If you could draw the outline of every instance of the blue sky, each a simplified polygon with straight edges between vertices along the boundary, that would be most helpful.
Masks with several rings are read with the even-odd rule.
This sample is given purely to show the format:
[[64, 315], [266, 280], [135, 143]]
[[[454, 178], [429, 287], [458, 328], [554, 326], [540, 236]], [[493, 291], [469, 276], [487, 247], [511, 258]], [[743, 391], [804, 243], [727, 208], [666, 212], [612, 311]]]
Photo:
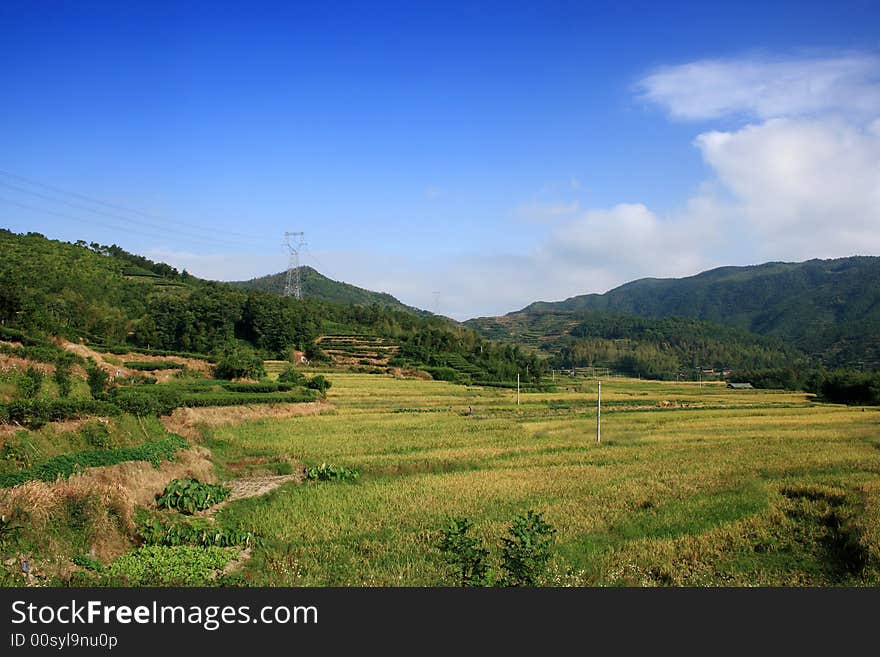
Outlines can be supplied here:
[[231, 280], [277, 272], [286, 266], [282, 232], [305, 231], [308, 245], [302, 260], [333, 278], [396, 294], [402, 301], [462, 319], [512, 311], [533, 301], [601, 291], [641, 276], [685, 276], [716, 265], [880, 253], [880, 32], [880, 2], [642, 3], [181, 3], [7, 2], [0, 7], [0, 203], [1, 225], [18, 232], [33, 230], [53, 238], [114, 243], [209, 278]]

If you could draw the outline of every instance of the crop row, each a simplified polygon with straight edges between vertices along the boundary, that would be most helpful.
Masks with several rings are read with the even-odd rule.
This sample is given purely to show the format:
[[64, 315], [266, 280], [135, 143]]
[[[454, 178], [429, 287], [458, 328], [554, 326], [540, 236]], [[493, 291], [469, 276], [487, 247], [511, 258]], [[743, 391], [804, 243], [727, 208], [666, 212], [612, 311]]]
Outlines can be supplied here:
[[57, 456], [35, 466], [15, 472], [0, 474], [0, 487], [12, 487], [32, 480], [53, 481], [60, 477], [66, 478], [84, 468], [111, 465], [127, 461], [148, 461], [157, 466], [162, 460], [171, 460], [177, 451], [187, 446], [186, 440], [178, 435], [172, 434], [167, 437], [149, 442], [136, 447], [83, 451]]

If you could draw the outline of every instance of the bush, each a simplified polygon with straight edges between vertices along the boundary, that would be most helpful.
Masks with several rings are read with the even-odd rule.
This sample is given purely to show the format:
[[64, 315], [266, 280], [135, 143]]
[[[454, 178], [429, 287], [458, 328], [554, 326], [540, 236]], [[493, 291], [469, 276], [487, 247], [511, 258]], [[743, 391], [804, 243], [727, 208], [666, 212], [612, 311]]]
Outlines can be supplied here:
[[142, 417], [153, 415], [168, 415], [183, 404], [184, 400], [182, 393], [177, 389], [167, 386], [150, 385], [152, 386], [138, 386], [134, 388], [117, 387], [112, 390], [109, 399], [124, 411]]
[[502, 538], [502, 568], [504, 572], [502, 584], [506, 586], [536, 586], [545, 572], [550, 558], [550, 550], [556, 529], [544, 520], [541, 514], [530, 510], [524, 515], [516, 516], [508, 532], [510, 536]]
[[300, 384], [305, 381], [305, 376], [293, 367], [288, 364], [283, 371], [278, 376], [278, 381], [283, 383]]
[[221, 485], [203, 483], [195, 479], [175, 479], [167, 484], [162, 494], [157, 497], [157, 506], [178, 511], [185, 514], [190, 515], [208, 508], [226, 499], [232, 490]]
[[506, 536], [502, 538], [501, 555], [501, 575], [496, 574], [489, 566], [489, 550], [478, 540], [467, 535], [473, 524], [466, 518], [451, 519], [441, 531], [441, 538], [438, 547], [445, 561], [451, 566], [457, 584], [461, 586], [488, 586], [496, 584], [510, 587], [539, 586], [546, 572], [550, 557], [550, 550], [556, 530], [541, 515], [530, 510], [524, 515], [515, 516]]
[[104, 392], [109, 377], [108, 373], [96, 365], [96, 363], [90, 358], [87, 362], [85, 369], [87, 374], [87, 383], [90, 391], [93, 398], [98, 398], [99, 395]]
[[42, 386], [44, 379], [43, 373], [30, 365], [21, 375], [17, 382], [17, 389], [20, 397], [26, 399], [30, 399], [38, 394]]
[[323, 395], [325, 395], [327, 390], [331, 387], [331, 382], [322, 375], [317, 375], [306, 382], [306, 388], [317, 390]]
[[251, 348], [244, 345], [235, 345], [222, 351], [214, 371], [214, 376], [221, 379], [247, 378], [256, 379], [262, 378], [265, 374], [262, 360]]
[[98, 449], [109, 449], [112, 445], [109, 428], [101, 422], [96, 421], [85, 424], [79, 430], [80, 434], [89, 446]]
[[72, 389], [71, 364], [69, 360], [60, 357], [55, 364], [55, 370], [53, 378], [58, 388], [59, 395], [62, 397], [68, 397]]
[[0, 404], [0, 417], [6, 421], [20, 424], [36, 429], [51, 421], [57, 421], [92, 416], [118, 415], [121, 409], [114, 404], [103, 400], [79, 399], [31, 399], [14, 401], [4, 405]]
[[459, 586], [468, 587], [484, 586], [488, 584], [490, 572], [488, 562], [489, 552], [478, 539], [466, 536], [473, 524], [466, 518], [450, 519], [448, 525], [443, 529], [439, 548], [445, 559], [452, 568], [456, 582]]

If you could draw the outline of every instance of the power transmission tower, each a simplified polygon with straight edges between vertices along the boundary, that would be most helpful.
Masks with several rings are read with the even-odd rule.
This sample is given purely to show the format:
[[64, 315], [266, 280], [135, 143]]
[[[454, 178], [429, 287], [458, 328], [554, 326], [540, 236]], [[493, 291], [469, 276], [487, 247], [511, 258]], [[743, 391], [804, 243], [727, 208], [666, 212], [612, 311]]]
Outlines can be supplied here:
[[288, 267], [286, 274], [283, 296], [288, 297], [292, 296], [298, 299], [302, 299], [302, 290], [300, 273], [299, 252], [305, 244], [304, 237], [304, 232], [285, 232], [284, 235], [285, 240], [284, 244], [289, 249], [289, 258]]

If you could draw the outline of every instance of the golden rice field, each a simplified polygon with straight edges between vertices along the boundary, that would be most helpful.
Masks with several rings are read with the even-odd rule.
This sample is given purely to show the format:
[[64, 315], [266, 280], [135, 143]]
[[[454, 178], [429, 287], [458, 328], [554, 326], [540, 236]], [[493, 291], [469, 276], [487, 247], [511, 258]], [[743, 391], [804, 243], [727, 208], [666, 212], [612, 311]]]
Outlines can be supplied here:
[[223, 523], [260, 534], [265, 540], [243, 568], [244, 583], [274, 586], [441, 586], [453, 583], [436, 547], [442, 525], [451, 517], [467, 516], [486, 543], [496, 546], [515, 514], [537, 510], [558, 530], [547, 585], [735, 585], [880, 585], [880, 409], [818, 404], [802, 393], [727, 390], [721, 383], [674, 383], [611, 379], [602, 383], [602, 443], [596, 443], [595, 383], [569, 380], [556, 393], [524, 394], [516, 405], [516, 392], [362, 374], [334, 373], [328, 397], [333, 412], [204, 429], [205, 442], [221, 465], [256, 459], [318, 466], [323, 462], [359, 469], [358, 482], [289, 483], [267, 496], [233, 502], [219, 513]]

